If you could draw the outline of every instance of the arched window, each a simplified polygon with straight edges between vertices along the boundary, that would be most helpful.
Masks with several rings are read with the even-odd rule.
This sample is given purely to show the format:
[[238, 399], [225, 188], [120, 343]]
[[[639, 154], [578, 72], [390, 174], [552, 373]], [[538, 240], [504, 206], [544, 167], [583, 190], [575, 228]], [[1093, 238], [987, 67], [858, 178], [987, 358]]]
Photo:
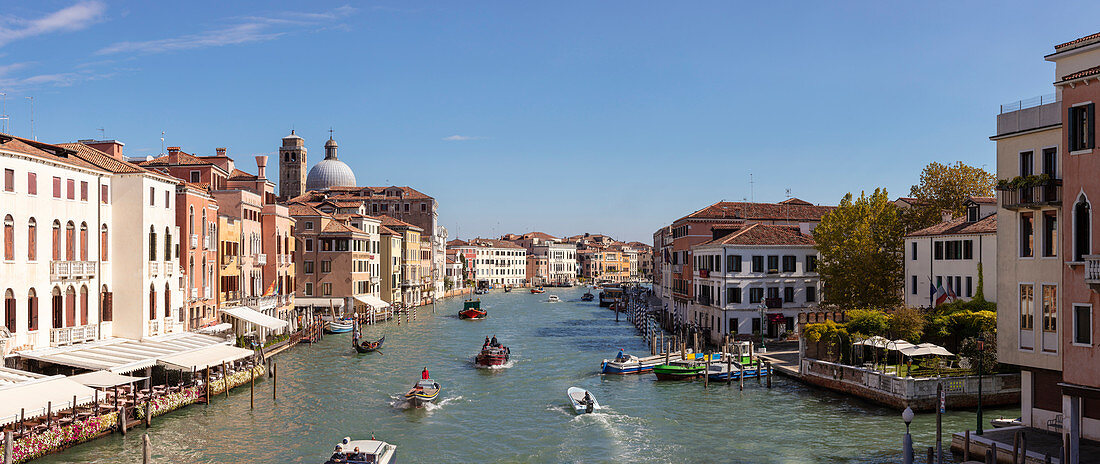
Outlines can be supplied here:
[[63, 298], [59, 287], [55, 286], [52, 291], [51, 296], [51, 323], [50, 328], [61, 328], [63, 324]]
[[1091, 209], [1087, 199], [1082, 195], [1078, 200], [1074, 207], [1074, 261], [1080, 262], [1084, 260], [1084, 256], [1091, 254]]
[[80, 325], [87, 325], [89, 317], [88, 289], [86, 285], [82, 285], [80, 291], [80, 298], [79, 302], [80, 306]]
[[4, 259], [8, 261], [14, 260], [14, 218], [10, 215], [6, 215], [4, 219]]
[[36, 221], [33, 217], [29, 219], [28, 228], [28, 261], [36, 261], [37, 255], [37, 230]]
[[113, 321], [112, 300], [113, 300], [112, 293], [108, 291], [108, 287], [104, 284], [101, 289], [100, 298], [100, 322]]
[[207, 260], [205, 256], [202, 259], [202, 277], [201, 282], [204, 293], [208, 284], [207, 277]]
[[82, 222], [80, 226], [80, 257], [81, 261], [88, 261], [88, 228], [86, 222]]
[[164, 294], [164, 317], [168, 319], [171, 315], [171, 293], [170, 288], [168, 283], [165, 283]]
[[194, 214], [194, 205], [189, 206], [188, 225], [188, 229], [187, 233], [190, 235], [194, 235], [195, 233], [194, 223], [195, 219]]
[[100, 259], [103, 261], [108, 261], [108, 226], [102, 223], [100, 231], [101, 236], [100, 239]]
[[27, 308], [28, 312], [28, 331], [34, 331], [38, 329], [38, 302], [35, 289], [31, 287], [28, 294], [28, 304]]
[[60, 222], [54, 219], [52, 229], [52, 260], [61, 260], [61, 241]]
[[5, 326], [10, 333], [15, 333], [16, 307], [15, 298], [13, 290], [9, 288], [5, 291], [4, 302], [4, 314]]
[[156, 320], [156, 309], [157, 305], [156, 290], [152, 283], [150, 284], [149, 293], [149, 320]]
[[75, 225], [72, 221], [68, 221], [66, 225], [66, 234], [65, 239], [66, 251], [65, 255], [67, 260], [72, 261], [76, 259], [75, 255], [76, 247], [76, 229]]
[[188, 276], [188, 290], [195, 288], [194, 263], [194, 259], [192, 255], [189, 260], [187, 272]]
[[65, 301], [65, 326], [71, 327], [75, 325], [76, 319], [76, 293], [75, 288], [70, 285], [66, 290]]
[[156, 261], [157, 249], [157, 239], [155, 229], [151, 224], [149, 231], [148, 242], [149, 240], [148, 249], [148, 261]]
[[200, 232], [202, 235], [201, 239], [202, 241], [202, 249], [208, 249], [207, 236], [207, 213], [204, 207], [202, 211], [202, 231]]
[[172, 261], [172, 239], [170, 231], [168, 227], [165, 228], [164, 255], [164, 261]]

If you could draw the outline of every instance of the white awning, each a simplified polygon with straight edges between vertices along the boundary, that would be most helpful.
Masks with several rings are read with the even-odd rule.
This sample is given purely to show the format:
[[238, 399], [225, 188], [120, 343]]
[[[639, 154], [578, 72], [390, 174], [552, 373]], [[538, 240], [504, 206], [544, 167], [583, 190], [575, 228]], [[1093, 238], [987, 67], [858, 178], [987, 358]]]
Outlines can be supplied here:
[[95, 388], [107, 388], [122, 385], [126, 385], [144, 380], [148, 377], [141, 377], [121, 375], [107, 370], [100, 370], [68, 377], [71, 379], [83, 385]]
[[228, 323], [221, 323], [210, 326], [201, 328], [196, 331], [202, 333], [213, 333], [224, 332], [232, 330], [232, 324]]
[[344, 304], [343, 298], [320, 298], [300, 297], [296, 297], [294, 303], [295, 307], [304, 307], [313, 306], [317, 308], [329, 308], [330, 306], [333, 308], [342, 308]]
[[169, 368], [188, 371], [204, 369], [211, 366], [219, 366], [224, 362], [233, 362], [253, 355], [254, 351], [229, 345], [215, 345], [187, 352], [165, 357], [158, 359], [159, 363]]
[[390, 306], [390, 304], [371, 294], [360, 296], [355, 296], [354, 298], [359, 301], [375, 309], [381, 309]]
[[48, 406], [53, 412], [67, 410], [73, 407], [73, 400], [75, 395], [77, 406], [88, 404], [94, 402], [96, 391], [61, 375], [37, 379], [6, 386], [0, 388], [0, 426], [18, 422], [20, 418], [21, 409], [25, 419], [45, 415]]
[[21, 357], [56, 364], [91, 370], [107, 370], [123, 374], [154, 366], [158, 358], [207, 346], [227, 343], [224, 338], [190, 332], [149, 338], [139, 341], [120, 338], [115, 338], [71, 346], [47, 348], [16, 352]]
[[280, 329], [288, 326], [288, 322], [262, 313], [246, 306], [238, 306], [236, 307], [222, 308], [220, 311], [233, 317], [251, 323], [273, 330]]
[[0, 387], [24, 382], [47, 377], [46, 375], [5, 367], [0, 367]]

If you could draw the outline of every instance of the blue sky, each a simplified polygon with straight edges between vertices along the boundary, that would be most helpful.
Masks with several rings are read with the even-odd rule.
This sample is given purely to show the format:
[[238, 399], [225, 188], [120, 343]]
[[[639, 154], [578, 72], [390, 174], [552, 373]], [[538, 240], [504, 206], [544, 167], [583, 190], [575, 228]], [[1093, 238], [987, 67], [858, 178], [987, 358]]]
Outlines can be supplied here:
[[999, 104], [1052, 92], [1053, 66], [1041, 59], [1059, 43], [1099, 31], [1099, 2], [861, 2], [288, 2], [134, 2], [50, 0], [0, 3], [0, 92], [6, 93], [9, 132], [30, 136], [30, 96], [34, 97], [35, 137], [52, 143], [105, 136], [124, 141], [128, 156], [160, 153], [162, 130], [168, 145], [204, 155], [223, 145], [245, 170], [256, 170], [250, 155], [273, 152], [293, 126], [306, 140], [311, 165], [323, 157], [323, 144], [332, 126], [342, 155], [363, 185], [410, 185], [439, 199], [441, 222], [460, 238], [539, 230], [553, 234], [600, 233], [649, 242], [655, 228], [717, 200], [781, 201], [786, 193], [818, 204], [836, 204], [845, 192], [886, 187], [892, 196], [905, 195], [927, 162], [965, 162], [994, 169], [994, 144], [989, 141]]

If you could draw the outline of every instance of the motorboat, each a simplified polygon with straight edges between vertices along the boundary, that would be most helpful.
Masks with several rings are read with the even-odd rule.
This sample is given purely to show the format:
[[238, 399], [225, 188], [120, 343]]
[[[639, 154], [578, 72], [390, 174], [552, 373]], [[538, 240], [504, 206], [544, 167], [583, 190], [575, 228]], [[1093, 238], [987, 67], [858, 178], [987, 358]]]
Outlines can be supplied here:
[[381, 348], [386, 336], [384, 336], [373, 342], [368, 341], [360, 342], [358, 335], [352, 339], [352, 344], [358, 353], [367, 353], [376, 351]]
[[504, 288], [504, 292], [507, 293], [511, 292], [512, 288], [511, 286], [505, 286]]
[[479, 295], [488, 293], [488, 290], [484, 288], [479, 288], [475, 290], [475, 294], [477, 294]]
[[510, 349], [501, 345], [494, 346], [487, 344], [482, 347], [481, 352], [475, 357], [475, 365], [485, 367], [498, 366], [506, 364], [509, 360], [510, 356]]
[[601, 307], [607, 307], [619, 302], [622, 298], [623, 294], [623, 290], [618, 287], [606, 287], [599, 293], [599, 303]]
[[414, 407], [418, 408], [428, 403], [433, 402], [441, 391], [441, 386], [431, 378], [419, 380], [405, 395], [406, 401]]
[[[656, 365], [664, 364], [667, 361], [677, 361], [681, 359], [680, 352], [670, 353], [667, 358], [664, 354], [639, 358], [637, 356], [626, 354], [621, 351], [614, 359], [604, 359], [601, 366], [601, 373], [608, 374], [637, 374], [652, 371]], [[691, 350], [687, 350], [687, 353], [691, 354]]]
[[549, 295], [547, 301], [548, 302], [559, 302], [560, 300], [560, 298], [558, 296], [554, 295]]
[[481, 319], [487, 316], [487, 311], [481, 309], [480, 300], [476, 299], [477, 300], [468, 300], [464, 302], [462, 311], [458, 312], [460, 317], [466, 319]]
[[567, 389], [567, 395], [576, 414], [592, 413], [602, 408], [591, 393], [584, 389], [576, 387], [571, 387]]
[[581, 298], [582, 301], [592, 301], [596, 298], [595, 297], [591, 292], [586, 292]]
[[336, 320], [326, 321], [324, 327], [324, 331], [331, 334], [346, 333], [351, 332], [355, 326], [355, 322], [350, 319], [342, 319], [340, 320]]
[[717, 381], [734, 380], [742, 378], [748, 378], [763, 377], [769, 374], [768, 370], [760, 362], [754, 362], [747, 364], [736, 362], [718, 361], [708, 366], [706, 372], [709, 379]]
[[699, 378], [706, 372], [707, 364], [704, 362], [691, 359], [692, 360], [683, 360], [671, 361], [666, 364], [660, 364], [654, 367], [653, 371], [658, 380], [689, 380]]
[[1001, 418], [992, 419], [990, 422], [992, 426], [996, 428], [1000, 428], [1016, 426], [1022, 426], [1022, 417], [1014, 419], [999, 417]]
[[530, 293], [534, 294], [538, 294], [545, 293], [545, 291], [543, 287], [538, 287], [536, 288], [532, 288], [530, 289]]
[[[342, 463], [355, 464], [396, 464], [396, 446], [383, 441], [377, 440], [373, 437], [368, 440], [353, 440], [346, 436], [337, 446], [332, 456], [324, 464]], [[344, 454], [340, 460], [334, 460], [337, 452]], [[357, 448], [359, 453], [355, 454]]]

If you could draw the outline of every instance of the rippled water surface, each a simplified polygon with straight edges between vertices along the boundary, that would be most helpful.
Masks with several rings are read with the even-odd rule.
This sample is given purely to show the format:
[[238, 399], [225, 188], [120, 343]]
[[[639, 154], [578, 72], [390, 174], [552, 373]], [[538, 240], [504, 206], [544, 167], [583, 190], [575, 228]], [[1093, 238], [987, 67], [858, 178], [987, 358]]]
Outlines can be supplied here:
[[[600, 376], [597, 371], [602, 359], [613, 356], [619, 348], [638, 354], [648, 349], [626, 321], [616, 323], [613, 312], [579, 300], [584, 288], [547, 290], [562, 297], [561, 303], [545, 303], [546, 296], [516, 291], [482, 296], [488, 319], [468, 322], [454, 316], [462, 305], [458, 298], [423, 309], [418, 320], [402, 325], [391, 323], [364, 329], [366, 338], [387, 335], [382, 354], [355, 354], [347, 334], [327, 336], [320, 344], [298, 346], [278, 356], [278, 399], [272, 400], [272, 381], [266, 379], [256, 385], [256, 409], [249, 410], [249, 388], [235, 389], [228, 398], [216, 397], [209, 406], [197, 405], [157, 418], [149, 431], [157, 463], [323, 462], [341, 437], [367, 438], [371, 435], [397, 445], [400, 463], [559, 462], [738, 462], [751, 463], [854, 462], [863, 463], [900, 461], [900, 445], [904, 428], [899, 412], [810, 387], [776, 376], [772, 389], [748, 379], [744, 391], [716, 384], [705, 390], [702, 383], [658, 383], [653, 376]], [[125, 437], [115, 435], [45, 458], [38, 462], [140, 462], [142, 427]], [[443, 387], [436, 404], [424, 409], [407, 409], [400, 399], [425, 366]], [[513, 351], [510, 368], [476, 369], [472, 362], [485, 336], [495, 335]], [[579, 416], [572, 414], [564, 392], [570, 385], [590, 389], [606, 409], [601, 413]], [[934, 443], [935, 415], [919, 415], [912, 425], [918, 449]], [[975, 427], [973, 411], [951, 412], [944, 418], [944, 433]], [[985, 417], [1018, 416], [1018, 409], [993, 409]]]

